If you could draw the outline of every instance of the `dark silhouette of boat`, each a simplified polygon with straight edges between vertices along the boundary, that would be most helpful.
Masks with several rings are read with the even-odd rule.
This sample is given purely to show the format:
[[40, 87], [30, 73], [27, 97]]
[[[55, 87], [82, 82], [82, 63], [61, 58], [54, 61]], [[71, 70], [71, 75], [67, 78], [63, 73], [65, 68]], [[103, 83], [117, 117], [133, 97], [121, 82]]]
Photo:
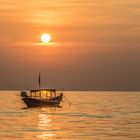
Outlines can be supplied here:
[[27, 106], [28, 107], [37, 107], [52, 106], [59, 106], [61, 101], [62, 101], [63, 95], [63, 93], [60, 93], [58, 96], [55, 89], [42, 89], [40, 90], [30, 90], [29, 92], [25, 91], [21, 91], [21, 95], [22, 99]]
[[40, 79], [40, 74], [39, 72], [39, 77], [38, 81], [39, 85], [39, 89], [38, 90], [22, 91], [21, 90], [21, 95], [22, 99], [27, 106], [28, 107], [37, 107], [52, 106], [59, 106], [61, 102], [63, 97], [63, 93], [58, 94], [56, 93], [56, 89], [40, 89], [41, 77]]

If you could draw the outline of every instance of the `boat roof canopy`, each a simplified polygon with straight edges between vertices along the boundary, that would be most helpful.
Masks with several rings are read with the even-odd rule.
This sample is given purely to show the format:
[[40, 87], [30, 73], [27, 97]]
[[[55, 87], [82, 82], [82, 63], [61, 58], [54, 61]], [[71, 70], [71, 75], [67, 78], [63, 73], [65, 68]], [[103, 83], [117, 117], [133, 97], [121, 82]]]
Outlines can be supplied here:
[[30, 90], [30, 92], [36, 92], [43, 91], [47, 91], [56, 92], [56, 89], [40, 89], [36, 90]]

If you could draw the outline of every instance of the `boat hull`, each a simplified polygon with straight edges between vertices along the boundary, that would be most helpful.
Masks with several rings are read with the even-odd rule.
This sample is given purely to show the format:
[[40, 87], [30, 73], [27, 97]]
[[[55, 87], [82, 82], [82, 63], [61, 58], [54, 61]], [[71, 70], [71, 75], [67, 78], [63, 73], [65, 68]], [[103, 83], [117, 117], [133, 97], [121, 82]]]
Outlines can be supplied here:
[[22, 99], [27, 106], [28, 107], [40, 107], [53, 106], [59, 106], [59, 105], [61, 101], [62, 100], [57, 99], [59, 100], [48, 100], [38, 99], [27, 97], [29, 98], [23, 97]]

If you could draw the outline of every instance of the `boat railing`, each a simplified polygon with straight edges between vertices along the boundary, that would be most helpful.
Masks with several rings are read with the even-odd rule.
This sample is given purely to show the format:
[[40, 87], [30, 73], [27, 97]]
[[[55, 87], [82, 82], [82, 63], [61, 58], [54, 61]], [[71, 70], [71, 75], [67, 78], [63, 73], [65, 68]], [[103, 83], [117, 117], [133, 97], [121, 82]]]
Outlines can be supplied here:
[[54, 99], [60, 96], [62, 94], [60, 93], [53, 92], [47, 91], [34, 91], [36, 92], [29, 91], [31, 92], [26, 92], [22, 93], [21, 91], [21, 96], [25, 98], [32, 98], [45, 100], [49, 100]]

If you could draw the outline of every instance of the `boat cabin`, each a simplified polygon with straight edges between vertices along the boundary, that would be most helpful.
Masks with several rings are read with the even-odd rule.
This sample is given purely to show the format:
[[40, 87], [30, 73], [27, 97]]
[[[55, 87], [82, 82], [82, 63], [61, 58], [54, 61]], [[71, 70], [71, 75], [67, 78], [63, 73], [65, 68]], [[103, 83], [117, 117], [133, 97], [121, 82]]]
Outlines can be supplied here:
[[47, 99], [48, 100], [56, 98], [57, 94], [56, 93], [56, 89], [41, 89], [39, 90], [30, 90], [29, 92], [23, 91], [21, 92], [21, 96], [26, 98], [30, 98], [43, 99]]

